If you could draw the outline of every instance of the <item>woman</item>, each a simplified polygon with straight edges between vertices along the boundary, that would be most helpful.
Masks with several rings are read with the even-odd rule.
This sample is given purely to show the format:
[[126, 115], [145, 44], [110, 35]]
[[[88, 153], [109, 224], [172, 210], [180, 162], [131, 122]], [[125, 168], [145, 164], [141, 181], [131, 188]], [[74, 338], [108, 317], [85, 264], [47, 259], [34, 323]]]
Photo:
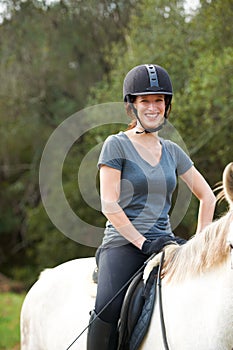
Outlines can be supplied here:
[[150, 255], [158, 252], [171, 241], [180, 244], [186, 243], [181, 238], [175, 237], [171, 229], [169, 214], [172, 194], [176, 186], [176, 175], [180, 176], [200, 202], [198, 218], [197, 234], [212, 221], [215, 207], [215, 196], [207, 183], [195, 167], [190, 159], [179, 146], [168, 140], [164, 140], [158, 136], [158, 132], [166, 122], [170, 111], [173, 92], [170, 78], [166, 70], [159, 66], [154, 64], [136, 66], [126, 75], [123, 86], [123, 94], [127, 112], [133, 119], [127, 131], [109, 136], [105, 142], [100, 156], [98, 165], [100, 170], [100, 186], [102, 210], [108, 220], [102, 245], [98, 251], [98, 265], [99, 271], [97, 295], [95, 309], [92, 314], [88, 333], [87, 350], [113, 350], [117, 348], [117, 325], [124, 296], [126, 291], [125, 289], [114, 298], [117, 293], [141, 266]]

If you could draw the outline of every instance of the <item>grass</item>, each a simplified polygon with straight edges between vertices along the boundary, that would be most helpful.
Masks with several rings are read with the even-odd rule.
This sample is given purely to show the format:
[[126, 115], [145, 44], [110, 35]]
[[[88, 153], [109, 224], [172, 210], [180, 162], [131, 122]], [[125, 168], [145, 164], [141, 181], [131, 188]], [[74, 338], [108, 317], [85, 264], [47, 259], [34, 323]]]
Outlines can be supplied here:
[[24, 294], [17, 294], [9, 292], [10, 293], [1, 293], [0, 296], [0, 350], [20, 350], [20, 322], [19, 324], [21, 306], [25, 296]]

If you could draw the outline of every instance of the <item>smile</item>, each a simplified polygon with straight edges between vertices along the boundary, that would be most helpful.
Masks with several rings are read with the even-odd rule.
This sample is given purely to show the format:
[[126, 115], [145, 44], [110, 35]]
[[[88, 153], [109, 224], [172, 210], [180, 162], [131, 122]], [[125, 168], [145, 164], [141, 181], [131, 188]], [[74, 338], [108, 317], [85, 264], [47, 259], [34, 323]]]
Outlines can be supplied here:
[[145, 114], [145, 117], [152, 120], [154, 119], [158, 119], [156, 118], [160, 117], [160, 113], [155, 113], [157, 114]]

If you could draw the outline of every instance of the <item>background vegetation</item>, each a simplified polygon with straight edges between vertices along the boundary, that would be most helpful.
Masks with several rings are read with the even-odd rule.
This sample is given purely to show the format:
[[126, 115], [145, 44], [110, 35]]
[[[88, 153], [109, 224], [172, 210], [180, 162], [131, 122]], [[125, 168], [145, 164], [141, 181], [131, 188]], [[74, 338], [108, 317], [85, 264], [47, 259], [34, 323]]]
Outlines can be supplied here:
[[19, 350], [20, 348], [19, 343], [20, 337], [19, 316], [22, 303], [25, 296], [24, 294], [17, 294], [11, 292], [0, 294], [0, 350]]
[[[6, 0], [5, 18], [0, 27], [0, 151], [0, 271], [15, 279], [23, 281], [27, 289], [36, 279], [40, 270], [46, 267], [53, 266], [70, 259], [93, 254], [95, 249], [75, 243], [63, 235], [51, 222], [42, 205], [38, 182], [38, 172], [41, 156], [47, 140], [59, 124], [72, 114], [86, 107], [106, 102], [117, 102], [122, 100], [122, 83], [125, 73], [135, 65], [143, 63], [157, 63], [168, 69], [173, 82], [175, 95], [170, 120], [183, 138], [195, 164], [213, 187], [220, 179], [225, 165], [232, 160], [233, 58], [232, 36], [233, 4], [231, 0], [201, 0], [199, 9], [190, 16], [185, 12], [183, 0], [111, 0], [65, 0], [48, 4], [44, 1], [35, 0], [31, 1]], [[103, 227], [104, 219], [98, 211], [93, 211], [85, 205], [74, 180], [78, 165], [89, 149], [102, 140], [111, 132], [118, 132], [116, 126], [98, 128], [83, 136], [71, 150], [64, 166], [64, 186], [67, 198], [74, 209], [81, 210], [84, 219]], [[177, 230], [185, 237], [190, 237], [195, 231], [197, 212], [197, 202], [193, 199], [187, 214]], [[217, 217], [226, 209], [223, 204], [216, 212]]]

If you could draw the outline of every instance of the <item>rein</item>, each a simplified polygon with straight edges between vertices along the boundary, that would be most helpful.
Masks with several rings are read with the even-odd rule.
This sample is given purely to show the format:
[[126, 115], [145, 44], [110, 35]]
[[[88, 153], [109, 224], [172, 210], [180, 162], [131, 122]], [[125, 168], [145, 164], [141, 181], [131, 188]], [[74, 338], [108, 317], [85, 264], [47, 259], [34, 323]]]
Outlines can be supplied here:
[[233, 245], [231, 242], [230, 245], [230, 249], [231, 263], [231, 269], [233, 269]]
[[81, 332], [66, 349], [67, 350], [69, 350], [74, 344], [89, 327], [102, 312], [113, 302], [116, 298], [130, 283], [145, 267], [151, 259], [153, 259], [156, 254], [157, 253], [155, 253], [151, 255], [144, 263], [129, 280], [123, 285], [120, 289], [113, 297], [102, 309], [96, 316]]
[[[162, 334], [164, 347], [165, 350], [169, 350], [169, 346], [168, 346], [166, 330], [164, 318], [163, 308], [162, 297], [162, 280], [161, 276], [162, 270], [163, 265], [165, 256], [165, 251], [163, 251], [162, 254], [159, 266], [157, 281], [158, 293], [158, 297], [159, 309], [161, 325]], [[231, 269], [233, 269], [233, 244], [231, 243], [230, 244], [231, 265]]]
[[169, 348], [167, 340], [166, 329], [164, 319], [163, 307], [162, 298], [162, 283], [161, 274], [164, 261], [165, 253], [163, 250], [159, 266], [157, 282], [158, 292], [158, 297], [159, 309], [161, 325], [162, 334], [164, 347], [167, 350], [169, 350]]
[[[162, 334], [163, 341], [164, 347], [165, 350], [169, 350], [168, 342], [167, 339], [166, 328], [164, 318], [163, 308], [162, 295], [162, 279], [161, 277], [163, 265], [165, 257], [165, 251], [162, 251], [162, 253], [158, 271], [157, 283], [158, 293], [158, 301], [160, 317]], [[153, 254], [150, 258], [145, 261], [144, 263], [138, 270], [123, 286], [115, 295], [103, 308], [96, 316], [97, 317], [107, 308], [124, 289], [124, 288], [128, 286], [133, 279], [135, 278], [138, 273], [142, 271], [147, 264], [156, 254]], [[69, 350], [74, 344], [88, 328], [95, 320], [95, 318], [94, 318], [91, 323], [88, 324], [83, 330], [65, 350]], [[233, 245], [231, 242], [230, 244], [231, 263], [231, 267], [233, 270]]]

